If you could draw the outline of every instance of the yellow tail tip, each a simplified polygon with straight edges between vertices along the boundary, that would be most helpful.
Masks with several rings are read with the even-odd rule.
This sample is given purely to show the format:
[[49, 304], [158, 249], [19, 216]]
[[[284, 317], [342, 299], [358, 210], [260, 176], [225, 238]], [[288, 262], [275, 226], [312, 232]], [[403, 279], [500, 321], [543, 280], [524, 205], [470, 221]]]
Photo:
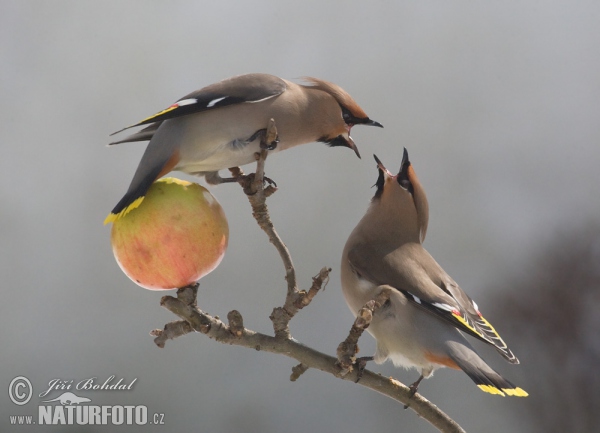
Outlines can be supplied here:
[[521, 388], [517, 387], [518, 388], [508, 388], [510, 389], [505, 388], [499, 389], [492, 385], [483, 385], [479, 384], [481, 385], [476, 385], [483, 391], [489, 393], [503, 396], [508, 395], [508, 396], [523, 397], [527, 397], [528, 393]]
[[503, 389], [503, 390], [506, 394], [510, 396], [523, 397], [527, 397], [529, 394], [524, 390], [519, 387], [512, 389]]
[[103, 223], [105, 225], [115, 222], [119, 217], [120, 214], [118, 214], [110, 213], [105, 219]]
[[143, 200], [144, 200], [144, 196], [138, 198], [121, 211], [118, 213], [111, 213], [106, 217], [104, 221], [104, 225], [109, 223], [113, 223], [126, 215], [131, 211], [139, 207]]
[[504, 397], [506, 395], [501, 390], [494, 386], [490, 385], [483, 385], [479, 384], [481, 385], [476, 385], [483, 391], [491, 394], [500, 395]]

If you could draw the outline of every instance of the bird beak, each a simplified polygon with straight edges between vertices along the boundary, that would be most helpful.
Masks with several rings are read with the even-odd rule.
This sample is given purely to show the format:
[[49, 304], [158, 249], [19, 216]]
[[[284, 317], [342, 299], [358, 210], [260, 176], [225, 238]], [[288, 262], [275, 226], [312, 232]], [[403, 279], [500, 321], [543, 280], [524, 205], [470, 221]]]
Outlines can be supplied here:
[[369, 119], [367, 119], [367, 121], [361, 124], [363, 124], [369, 126], [374, 126], [378, 127], [383, 128], [383, 125], [380, 123], [376, 121]]
[[410, 163], [408, 153], [406, 148], [404, 148], [403, 155], [399, 172], [398, 173], [399, 178], [401, 174], [408, 166], [409, 164]]
[[352, 149], [360, 160], [361, 158], [358, 148], [352, 138], [348, 135], [348, 140], [347, 138], [348, 146], [348, 147]]
[[385, 174], [390, 177], [394, 177], [393, 176], [382, 163], [376, 155], [374, 154], [373, 156], [377, 164], [378, 169], [382, 171]]

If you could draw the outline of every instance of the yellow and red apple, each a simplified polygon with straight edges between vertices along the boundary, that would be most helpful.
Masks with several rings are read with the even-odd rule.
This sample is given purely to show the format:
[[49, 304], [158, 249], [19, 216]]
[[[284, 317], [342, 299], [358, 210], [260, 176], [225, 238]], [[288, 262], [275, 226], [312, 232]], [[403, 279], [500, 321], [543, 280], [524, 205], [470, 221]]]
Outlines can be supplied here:
[[139, 206], [114, 221], [111, 232], [111, 242], [114, 255], [123, 272], [133, 281], [142, 287], [152, 290], [164, 290], [182, 287], [195, 282], [216, 268], [221, 261], [227, 248], [229, 231], [227, 220], [221, 206], [210, 192], [198, 184], [173, 178], [164, 178], [155, 182], [147, 192]]

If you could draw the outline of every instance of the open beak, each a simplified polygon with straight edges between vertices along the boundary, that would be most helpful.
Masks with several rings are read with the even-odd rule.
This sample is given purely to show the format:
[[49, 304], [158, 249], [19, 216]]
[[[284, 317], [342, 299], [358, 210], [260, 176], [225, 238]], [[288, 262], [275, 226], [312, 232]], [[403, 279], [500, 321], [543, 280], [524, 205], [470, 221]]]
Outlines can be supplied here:
[[373, 156], [377, 164], [378, 169], [380, 170], [389, 177], [393, 177], [395, 175], [392, 175], [382, 163], [376, 155], [374, 154]]
[[348, 136], [344, 138], [346, 138], [347, 146], [353, 150], [359, 159], [361, 159], [361, 157], [357, 147], [355, 143], [348, 133]]
[[404, 148], [403, 155], [400, 168], [398, 174], [399, 177], [407, 168], [410, 163], [408, 153], [406, 148]]
[[365, 122], [361, 124], [363, 124], [369, 126], [374, 126], [378, 127], [383, 128], [383, 125], [380, 123], [376, 121], [369, 119]]

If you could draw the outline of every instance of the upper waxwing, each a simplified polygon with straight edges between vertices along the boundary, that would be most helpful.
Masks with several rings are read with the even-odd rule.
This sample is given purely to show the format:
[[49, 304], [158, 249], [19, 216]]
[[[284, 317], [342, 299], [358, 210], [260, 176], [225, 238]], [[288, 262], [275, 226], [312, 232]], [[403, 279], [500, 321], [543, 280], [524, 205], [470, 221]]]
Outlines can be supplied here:
[[436, 369], [446, 367], [463, 370], [482, 390], [493, 394], [517, 396], [528, 396], [526, 392], [502, 377], [484, 362], [460, 331], [470, 335], [495, 347], [504, 358], [515, 365], [519, 362], [492, 326], [481, 314], [477, 305], [440, 266], [422, 246], [428, 225], [428, 204], [425, 192], [415, 173], [405, 148], [399, 173], [393, 176], [375, 156], [379, 172], [377, 190], [366, 213], [351, 234], [344, 248], [341, 266], [341, 278], [344, 297], [355, 316], [360, 308], [387, 286], [392, 286], [391, 297], [374, 315], [368, 330], [377, 340], [376, 352], [373, 358], [379, 364], [389, 358], [397, 366], [418, 368], [422, 375], [410, 388], [415, 392], [421, 380], [431, 376]]
[[205, 177], [208, 183], [220, 183], [219, 170], [255, 162], [254, 154], [260, 150], [260, 142], [264, 135], [270, 119], [274, 119], [278, 134], [277, 141], [270, 144], [272, 152], [315, 141], [324, 142], [331, 146], [343, 146], [351, 148], [360, 157], [358, 150], [350, 135], [351, 127], [357, 124], [383, 127], [380, 123], [371, 120], [347, 92], [335, 84], [314, 78], [305, 78], [309, 85], [299, 85], [272, 75], [254, 73], [233, 77], [208, 86], [185, 96], [164, 110], [116, 133], [135, 126], [150, 125], [134, 134], [111, 144], [150, 140], [127, 192], [106, 219], [105, 223], [111, 222], [140, 205], [147, 190], [156, 179], [174, 170]]

